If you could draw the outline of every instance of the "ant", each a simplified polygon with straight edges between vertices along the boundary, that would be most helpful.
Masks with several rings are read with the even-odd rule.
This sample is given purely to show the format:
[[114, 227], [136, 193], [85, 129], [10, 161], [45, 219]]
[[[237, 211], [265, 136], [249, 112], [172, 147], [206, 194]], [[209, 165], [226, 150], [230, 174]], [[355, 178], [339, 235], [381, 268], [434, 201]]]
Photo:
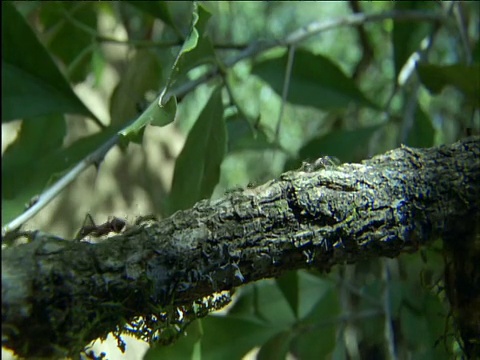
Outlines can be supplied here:
[[89, 235], [97, 237], [108, 234], [110, 232], [120, 233], [124, 228], [126, 226], [126, 222], [120, 218], [114, 217], [110, 219], [106, 222], [102, 224], [98, 225], [95, 224], [91, 215], [87, 213], [82, 227], [76, 235], [75, 240], [80, 240]]

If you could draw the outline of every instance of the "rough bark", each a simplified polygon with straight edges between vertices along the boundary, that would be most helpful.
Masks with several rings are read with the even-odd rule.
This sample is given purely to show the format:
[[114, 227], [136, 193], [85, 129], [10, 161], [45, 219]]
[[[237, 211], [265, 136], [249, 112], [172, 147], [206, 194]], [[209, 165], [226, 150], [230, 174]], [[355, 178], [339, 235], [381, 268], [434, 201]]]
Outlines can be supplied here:
[[[154, 323], [168, 322], [169, 309], [182, 309], [187, 313], [195, 302], [207, 296], [264, 278], [276, 277], [287, 270], [313, 267], [327, 272], [332, 266], [380, 256], [394, 257], [405, 251], [415, 251], [418, 247], [447, 234], [451, 237], [459, 229], [467, 229], [480, 220], [480, 137], [472, 137], [451, 145], [427, 149], [400, 148], [357, 164], [345, 164], [338, 166], [324, 162], [287, 173], [259, 187], [236, 191], [216, 200], [199, 201], [192, 209], [179, 212], [164, 220], [143, 219], [120, 234], [92, 243], [85, 241], [67, 241], [54, 236], [40, 233], [28, 244], [7, 248], [2, 251], [2, 343], [22, 356], [58, 356], [77, 353], [90, 341], [113, 331], [120, 332], [125, 324], [149, 341], [158, 336]], [[205, 310], [217, 305], [212, 299]], [[146, 326], [138, 319], [148, 319]]]

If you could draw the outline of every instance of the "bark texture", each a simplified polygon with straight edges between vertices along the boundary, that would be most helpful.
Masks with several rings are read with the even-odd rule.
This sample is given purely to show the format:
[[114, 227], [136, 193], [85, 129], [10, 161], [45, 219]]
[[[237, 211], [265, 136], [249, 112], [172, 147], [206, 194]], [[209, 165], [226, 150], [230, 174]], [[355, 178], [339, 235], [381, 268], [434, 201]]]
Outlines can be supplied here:
[[[400, 148], [357, 164], [334, 165], [323, 162], [284, 174], [259, 187], [236, 191], [216, 200], [199, 201], [192, 209], [179, 212], [164, 220], [143, 219], [120, 234], [106, 238], [94, 244], [87, 241], [75, 242], [40, 233], [28, 244], [7, 248], [2, 251], [2, 343], [22, 356], [59, 356], [78, 353], [89, 341], [125, 327], [146, 340], [153, 340], [165, 330], [159, 325], [179, 320], [172, 314], [181, 309], [186, 315], [200, 316], [210, 309], [224, 304], [211, 297], [202, 304], [200, 300], [213, 294], [264, 278], [278, 276], [287, 270], [315, 267], [327, 272], [332, 266], [380, 256], [394, 257], [405, 251], [415, 251], [419, 246], [448, 234], [450, 240], [457, 230], [471, 228], [480, 218], [480, 137], [472, 137], [451, 145], [427, 149]], [[458, 237], [457, 242], [467, 241]]]

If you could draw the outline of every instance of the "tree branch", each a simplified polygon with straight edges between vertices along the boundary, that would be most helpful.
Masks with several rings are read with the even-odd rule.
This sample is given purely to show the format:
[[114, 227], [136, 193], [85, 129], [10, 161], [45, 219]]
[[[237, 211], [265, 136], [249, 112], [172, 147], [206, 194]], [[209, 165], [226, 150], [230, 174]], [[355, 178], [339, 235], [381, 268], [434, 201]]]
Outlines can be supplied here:
[[[468, 227], [480, 218], [480, 137], [471, 137], [452, 145], [426, 149], [400, 148], [357, 164], [307, 166], [297, 171], [288, 172], [261, 186], [231, 193], [217, 200], [202, 200], [189, 210], [181, 211], [164, 220], [141, 219], [121, 234], [101, 239], [98, 243], [67, 241], [51, 235], [39, 234], [31, 243], [4, 249], [2, 253], [2, 344], [22, 356], [63, 356], [78, 353], [87, 343], [112, 331], [120, 333], [125, 326], [140, 337], [150, 341], [164, 334], [163, 326], [179, 320], [173, 315], [183, 311], [186, 318], [204, 297], [264, 278], [276, 277], [288, 270], [310, 268], [328, 271], [332, 266], [381, 256], [394, 257], [405, 251], [415, 251], [418, 247], [457, 229]], [[206, 310], [216, 307], [211, 300]]]

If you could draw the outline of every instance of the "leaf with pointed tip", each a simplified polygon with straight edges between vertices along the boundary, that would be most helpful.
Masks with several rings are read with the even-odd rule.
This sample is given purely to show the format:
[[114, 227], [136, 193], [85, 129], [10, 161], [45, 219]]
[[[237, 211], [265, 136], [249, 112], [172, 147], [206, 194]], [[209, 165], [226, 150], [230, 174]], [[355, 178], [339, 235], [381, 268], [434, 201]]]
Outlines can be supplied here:
[[170, 213], [191, 207], [197, 201], [210, 197], [214, 189], [218, 182], [220, 174], [220, 166], [223, 160], [226, 150], [226, 132], [225, 123], [223, 119], [223, 108], [221, 96], [221, 89], [217, 88], [212, 94], [208, 102], [202, 111], [187, 137], [186, 142], [176, 162], [175, 167], [171, 192], [169, 200], [169, 207]]
[[299, 286], [298, 273], [295, 271], [289, 271], [277, 279], [276, 280], [277, 285], [281, 291], [283, 295], [289, 304], [292, 311], [296, 318], [298, 319], [299, 291]]
[[40, 116], [55, 114], [70, 113], [85, 115], [95, 119], [95, 117], [76, 95], [44, 47], [39, 41], [24, 19], [10, 2], [2, 2], [2, 114], [2, 123], [17, 119], [26, 119], [33, 120]]
[[[352, 103], [373, 108], [379, 107], [364, 96], [364, 95], [357, 87], [354, 81], [342, 72], [342, 71], [336, 64], [326, 57], [322, 55], [315, 55], [305, 50], [298, 50], [295, 52], [288, 92], [287, 101], [294, 104], [316, 107], [323, 110], [345, 109], [348, 105]], [[253, 68], [252, 73], [260, 77], [270, 85], [277, 94], [282, 94], [284, 82], [285, 70], [287, 66], [287, 55], [264, 61], [256, 64]]]

